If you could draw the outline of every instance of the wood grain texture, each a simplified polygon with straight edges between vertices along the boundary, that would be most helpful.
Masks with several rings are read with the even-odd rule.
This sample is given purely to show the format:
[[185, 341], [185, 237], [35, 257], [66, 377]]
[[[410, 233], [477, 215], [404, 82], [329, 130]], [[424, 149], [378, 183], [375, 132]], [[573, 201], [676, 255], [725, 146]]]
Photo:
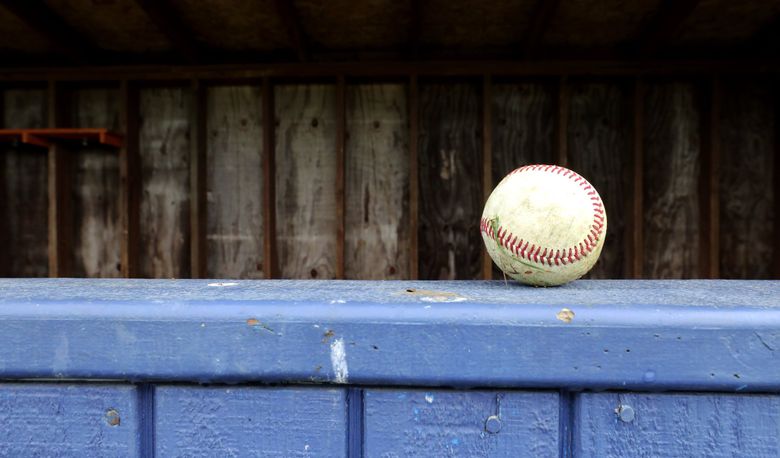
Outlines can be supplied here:
[[644, 138], [645, 84], [643, 80], [636, 78], [633, 84], [633, 101], [631, 105], [632, 115], [632, 152], [630, 161], [631, 167], [628, 176], [631, 184], [630, 193], [630, 198], [627, 202], [626, 213], [627, 248], [626, 265], [626, 273], [632, 278], [637, 279], [642, 278], [644, 256], [643, 252], [644, 228], [643, 218], [644, 198], [643, 193], [644, 173]]
[[276, 193], [277, 237], [280, 273], [282, 278], [309, 278], [330, 279], [336, 277], [337, 224], [336, 199], [336, 132], [335, 87], [331, 85], [282, 85], [275, 88], [275, 115], [277, 120], [276, 147], [277, 182]]
[[[493, 92], [493, 83], [491, 75], [484, 75], [482, 83], [481, 103], [482, 137], [482, 152], [483, 156], [482, 167], [482, 203], [486, 202], [492, 191], [494, 184], [492, 173], [492, 154], [493, 132], [492, 112]], [[482, 277], [486, 280], [492, 279], [494, 263], [483, 245], [483, 250], [481, 256], [482, 264], [481, 268], [482, 272]]]
[[263, 171], [263, 226], [264, 230], [263, 239], [263, 259], [264, 277], [272, 279], [278, 277], [278, 259], [276, 233], [276, 170], [275, 147], [275, 123], [273, 87], [269, 77], [265, 77], [262, 82], [262, 89]]
[[626, 201], [631, 188], [627, 180], [627, 169], [629, 165], [631, 146], [631, 117], [628, 109], [630, 97], [623, 85], [612, 83], [597, 83], [573, 82], [570, 86], [570, 100], [568, 142], [568, 161], [570, 168], [586, 178], [597, 190], [605, 205], [608, 219], [608, 227], [603, 250], [597, 263], [585, 278], [624, 278], [627, 274], [625, 267]]
[[368, 85], [349, 86], [347, 101], [346, 204], [345, 272], [348, 279], [409, 279], [409, 169], [406, 91], [403, 85], [391, 84]]
[[420, 197], [419, 226], [419, 274], [422, 279], [468, 279], [481, 278], [481, 256], [483, 243], [479, 231], [478, 223], [482, 208], [482, 161], [480, 131], [480, 105], [478, 87], [473, 84], [445, 83], [426, 83], [420, 85], [420, 126], [419, 149]]
[[[502, 83], [493, 85], [492, 110], [493, 141], [492, 146], [492, 176], [494, 187], [510, 172], [521, 166], [531, 164], [552, 164], [556, 162], [554, 126], [556, 94], [554, 85], [530, 82], [528, 83]], [[502, 278], [503, 274], [493, 262], [493, 278]]]
[[[72, 187], [74, 234], [74, 257], [73, 272], [74, 276], [99, 277], [118, 277], [121, 273], [120, 239], [121, 233], [119, 213], [119, 158], [115, 149], [91, 145], [79, 147], [73, 152], [76, 160]], [[119, 129], [118, 109], [119, 105], [118, 91], [114, 89], [77, 89], [71, 95], [69, 108], [72, 127]]]
[[749, 279], [772, 279], [774, 239], [773, 225], [779, 216], [774, 214], [775, 202], [780, 196], [775, 195], [774, 179], [775, 159], [773, 126], [776, 122], [770, 85], [741, 80], [723, 81], [720, 139], [721, 143], [720, 182], [720, 273], [722, 278]]
[[208, 147], [207, 143], [208, 103], [207, 86], [199, 80], [192, 80], [190, 87], [191, 95], [190, 114], [190, 129], [191, 133], [189, 142], [190, 152], [190, 270], [191, 278], [207, 278], [208, 257], [207, 242], [208, 209], [207, 200], [207, 165]]
[[[419, 456], [423, 451], [426, 456], [501, 457], [533, 456], [538, 457], [557, 457], [559, 452], [558, 441], [558, 394], [547, 392], [509, 392], [475, 391], [466, 392], [413, 390], [407, 391], [378, 389], [365, 391], [365, 438], [364, 449], [367, 456], [399, 457], [404, 456]], [[492, 416], [498, 417], [500, 429], [496, 434], [486, 431], [486, 420]]]
[[207, 179], [208, 213], [207, 235], [208, 253], [208, 278], [263, 278], [263, 206], [262, 195], [263, 185], [262, 144], [263, 140], [261, 88], [252, 86], [224, 86], [208, 88], [208, 130], [207, 151], [208, 175]]
[[699, 173], [700, 167], [699, 114], [696, 108], [696, 97], [694, 85], [677, 82], [656, 82], [647, 84], [645, 101], [644, 186], [644, 276], [648, 278], [694, 278], [699, 276], [699, 228], [700, 224], [699, 199]]
[[[48, 199], [48, 231], [49, 277], [69, 277], [73, 275], [73, 238], [74, 240], [72, 189], [74, 170], [74, 163], [71, 159], [72, 152], [67, 145], [59, 142], [53, 142], [48, 145], [47, 177]], [[66, 124], [66, 114], [63, 85], [53, 80], [49, 80], [47, 87], [47, 115], [49, 128], [56, 128]]]
[[[690, 456], [725, 457], [740, 456], [763, 457], [778, 456], [780, 452], [780, 396], [773, 395], [683, 394], [585, 393], [577, 396], [576, 421], [579, 426], [576, 430], [574, 455], [601, 457]], [[621, 405], [631, 406], [635, 413], [634, 421], [629, 422], [620, 421], [615, 411]]]
[[[48, 275], [47, 224], [47, 156], [45, 150], [9, 145], [0, 145], [0, 155], [2, 178], [0, 182], [5, 197], [0, 204], [0, 223], [4, 226], [3, 231], [5, 239], [3, 247], [7, 261], [2, 270], [3, 276], [22, 277], [44, 277]], [[41, 89], [8, 89], [3, 92], [3, 128], [41, 128], [46, 126], [46, 91]]]
[[189, 145], [189, 105], [188, 90], [181, 88], [141, 89], [140, 98], [140, 114], [139, 147], [141, 160], [142, 186], [140, 217], [141, 221], [140, 242], [140, 273], [142, 277], [159, 278], [186, 277], [190, 276], [189, 161], [190, 154]]
[[119, 214], [121, 231], [120, 248], [122, 277], [137, 277], [139, 272], [140, 202], [141, 177], [140, 170], [139, 139], [139, 92], [137, 87], [126, 80], [121, 80], [119, 89], [120, 97], [120, 129], [124, 136], [123, 146], [118, 150], [119, 160], [120, 186], [119, 195], [120, 207]]
[[318, 388], [205, 387], [163, 386], [157, 388], [155, 394], [155, 444], [157, 456], [223, 456], [227, 457], [250, 456], [289, 457], [346, 457], [346, 390]]
[[0, 383], [0, 424], [4, 425], [0, 430], [0, 456], [88, 457], [117, 456], [137, 457], [141, 455], [138, 438], [138, 415], [135, 388], [131, 385], [20, 383]]
[[554, 141], [554, 123], [550, 121], [555, 118], [555, 89], [551, 86], [539, 83], [523, 83], [505, 84], [494, 84], [492, 101], [493, 119], [493, 156], [492, 160], [493, 180], [495, 185], [510, 172], [521, 166], [531, 164], [551, 164], [555, 162]]
[[335, 182], [336, 202], [336, 226], [337, 230], [336, 259], [336, 279], [345, 279], [345, 237], [346, 209], [345, 186], [346, 162], [346, 141], [347, 135], [346, 128], [346, 90], [346, 81], [344, 75], [337, 76], [336, 93], [336, 141], [335, 145], [336, 159], [336, 178]]
[[419, 144], [420, 122], [419, 95], [419, 82], [417, 76], [413, 75], [409, 79], [408, 99], [409, 109], [409, 159], [410, 163], [409, 182], [409, 216], [410, 238], [409, 249], [410, 253], [409, 260], [409, 275], [411, 279], [419, 279], [419, 195], [420, 191], [419, 180]]

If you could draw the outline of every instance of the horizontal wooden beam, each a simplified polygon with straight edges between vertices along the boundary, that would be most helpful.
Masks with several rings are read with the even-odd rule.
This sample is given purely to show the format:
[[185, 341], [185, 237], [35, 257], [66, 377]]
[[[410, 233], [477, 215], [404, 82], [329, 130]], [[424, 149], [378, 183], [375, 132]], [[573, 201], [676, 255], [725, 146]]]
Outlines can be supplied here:
[[183, 86], [194, 78], [205, 80], [225, 80], [260, 79], [266, 77], [284, 78], [305, 77], [335, 77], [343, 75], [353, 77], [408, 77], [412, 75], [427, 76], [473, 76], [478, 77], [488, 74], [494, 76], [654, 76], [670, 75], [679, 76], [720, 74], [724, 75], [737, 74], [780, 73], [780, 60], [629, 60], [553, 61], [524, 62], [514, 61], [432, 61], [426, 62], [292, 63], [237, 65], [179, 66], [115, 66], [93, 67], [27, 68], [0, 68], [0, 81], [31, 81], [44, 82], [50, 79], [61, 81], [118, 81], [123, 79], [181, 81]]

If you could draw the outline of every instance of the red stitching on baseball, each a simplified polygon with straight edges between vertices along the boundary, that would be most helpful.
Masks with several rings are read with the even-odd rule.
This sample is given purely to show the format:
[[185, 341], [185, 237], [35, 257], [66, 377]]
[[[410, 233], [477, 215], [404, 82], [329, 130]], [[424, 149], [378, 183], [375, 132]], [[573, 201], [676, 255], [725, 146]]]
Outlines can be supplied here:
[[595, 190], [583, 177], [568, 169], [553, 165], [528, 165], [513, 170], [509, 175], [527, 171], [538, 171], [551, 172], [569, 179], [582, 187], [592, 202], [594, 215], [590, 231], [582, 241], [567, 249], [554, 249], [535, 245], [523, 239], [518, 240], [517, 236], [501, 225], [495, 230], [489, 219], [481, 218], [480, 230], [502, 246], [521, 258], [543, 264], [560, 266], [580, 260], [592, 252], [597, 245], [603, 230], [605, 219], [605, 213], [603, 203]]

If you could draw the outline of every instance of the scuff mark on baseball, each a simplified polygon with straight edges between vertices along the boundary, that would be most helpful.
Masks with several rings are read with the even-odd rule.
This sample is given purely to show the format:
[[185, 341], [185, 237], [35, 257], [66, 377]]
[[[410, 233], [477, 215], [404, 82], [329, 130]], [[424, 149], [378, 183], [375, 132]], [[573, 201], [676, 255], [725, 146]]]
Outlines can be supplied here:
[[553, 165], [528, 165], [512, 171], [497, 185], [486, 202], [480, 224], [481, 233], [489, 255], [501, 270], [514, 279], [526, 284], [538, 286], [557, 286], [578, 279], [588, 272], [596, 262], [602, 250], [607, 230], [607, 214], [597, 190], [584, 178], [570, 169]]

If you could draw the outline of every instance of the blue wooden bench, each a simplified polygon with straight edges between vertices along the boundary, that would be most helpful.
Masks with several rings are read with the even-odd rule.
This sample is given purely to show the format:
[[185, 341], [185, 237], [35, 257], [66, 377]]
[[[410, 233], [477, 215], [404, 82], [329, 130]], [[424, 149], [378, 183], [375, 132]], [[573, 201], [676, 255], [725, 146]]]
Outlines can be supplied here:
[[0, 456], [286, 456], [357, 457], [454, 456], [475, 457], [780, 456], [780, 281], [581, 281], [559, 288], [539, 289], [501, 282], [431, 282], [119, 280], [0, 280]]

